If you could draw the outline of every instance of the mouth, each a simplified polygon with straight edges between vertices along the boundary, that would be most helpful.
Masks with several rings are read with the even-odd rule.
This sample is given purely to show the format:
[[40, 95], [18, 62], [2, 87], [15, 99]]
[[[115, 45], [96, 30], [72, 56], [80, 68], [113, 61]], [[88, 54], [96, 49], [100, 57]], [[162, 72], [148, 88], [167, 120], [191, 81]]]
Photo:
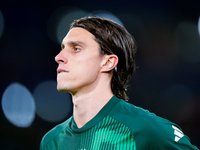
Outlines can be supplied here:
[[59, 68], [57, 70], [57, 74], [69, 72], [69, 71]]

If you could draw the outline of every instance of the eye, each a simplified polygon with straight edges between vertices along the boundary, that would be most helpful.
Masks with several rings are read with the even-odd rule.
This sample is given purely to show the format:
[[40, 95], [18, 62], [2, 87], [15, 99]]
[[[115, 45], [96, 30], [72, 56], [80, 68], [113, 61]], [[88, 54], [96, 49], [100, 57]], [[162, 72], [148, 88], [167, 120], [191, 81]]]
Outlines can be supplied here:
[[61, 51], [66, 47], [62, 44], [61, 47]]
[[76, 47], [73, 47], [74, 52], [78, 52], [82, 50], [80, 48], [75, 46]]

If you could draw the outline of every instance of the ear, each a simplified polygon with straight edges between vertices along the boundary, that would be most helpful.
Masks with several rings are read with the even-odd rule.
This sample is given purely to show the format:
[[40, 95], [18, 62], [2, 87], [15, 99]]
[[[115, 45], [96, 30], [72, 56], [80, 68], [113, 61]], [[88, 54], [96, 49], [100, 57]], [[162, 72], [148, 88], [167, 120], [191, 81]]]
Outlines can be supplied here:
[[113, 54], [109, 55], [104, 55], [103, 58], [104, 56], [101, 67], [101, 72], [109, 72], [110, 71], [117, 66], [118, 62], [118, 57], [116, 55]]

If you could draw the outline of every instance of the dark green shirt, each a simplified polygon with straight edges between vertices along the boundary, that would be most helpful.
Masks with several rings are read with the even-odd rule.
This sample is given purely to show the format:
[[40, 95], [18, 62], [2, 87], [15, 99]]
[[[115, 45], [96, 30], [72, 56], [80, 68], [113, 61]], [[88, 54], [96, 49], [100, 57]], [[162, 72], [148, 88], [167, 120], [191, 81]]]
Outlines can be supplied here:
[[189, 139], [181, 130], [177, 125], [152, 113], [148, 111], [128, 103], [123, 100], [119, 99], [114, 95], [111, 100], [102, 108], [98, 114], [81, 128], [78, 128], [72, 117], [67, 120], [61, 124], [57, 126], [48, 132], [43, 138], [40, 146], [40, 150], [198, 150], [195, 146], [191, 145]]

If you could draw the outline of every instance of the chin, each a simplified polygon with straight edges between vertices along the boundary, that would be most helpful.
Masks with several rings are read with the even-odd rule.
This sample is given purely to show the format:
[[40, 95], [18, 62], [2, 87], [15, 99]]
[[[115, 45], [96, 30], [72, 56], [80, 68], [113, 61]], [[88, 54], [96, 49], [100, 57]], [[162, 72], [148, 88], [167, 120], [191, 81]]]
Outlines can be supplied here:
[[68, 92], [68, 90], [61, 88], [57, 88], [58, 91], [63, 92]]
[[58, 87], [57, 85], [57, 90], [61, 92], [67, 92], [71, 93], [71, 90], [67, 88], [62, 87]]
[[57, 85], [57, 90], [61, 92], [65, 92], [66, 90], [66, 89]]

